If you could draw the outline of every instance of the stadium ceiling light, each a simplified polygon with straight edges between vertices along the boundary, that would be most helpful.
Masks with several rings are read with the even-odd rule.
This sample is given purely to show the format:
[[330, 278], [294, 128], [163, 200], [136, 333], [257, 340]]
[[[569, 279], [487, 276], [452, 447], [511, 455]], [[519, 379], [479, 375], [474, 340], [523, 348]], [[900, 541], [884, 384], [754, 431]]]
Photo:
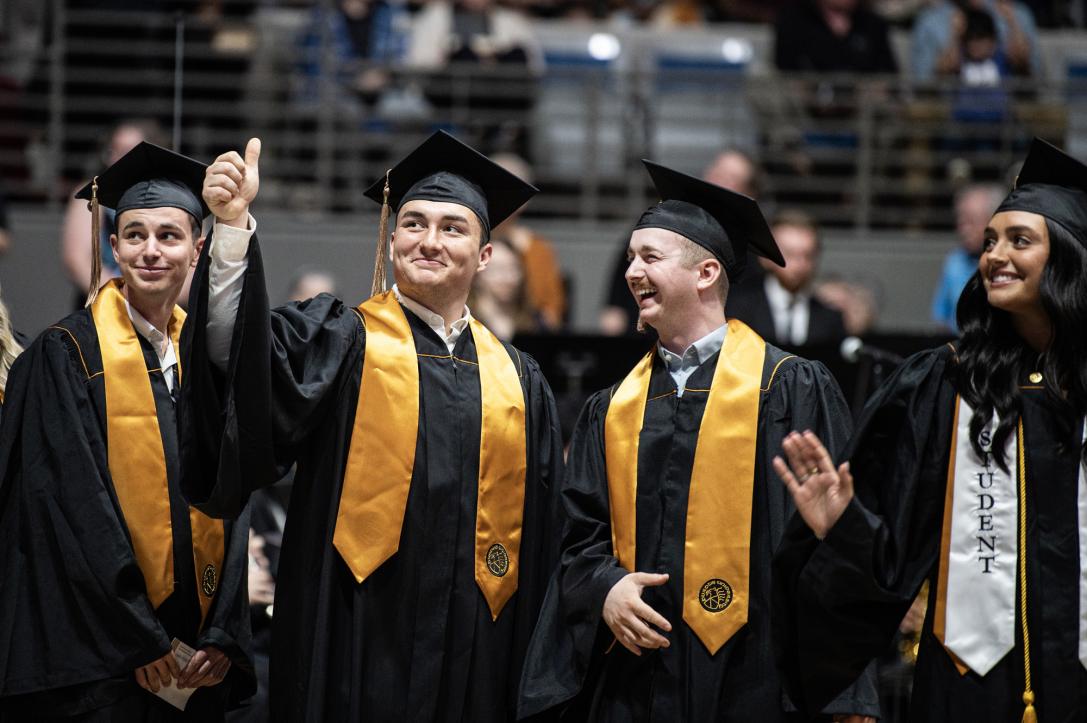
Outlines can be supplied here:
[[752, 60], [754, 53], [752, 45], [748, 40], [741, 38], [728, 38], [723, 41], [721, 48], [722, 56], [726, 62], [739, 65], [746, 64]]
[[604, 61], [608, 61], [613, 60], [619, 56], [621, 51], [621, 45], [619, 40], [615, 35], [608, 33], [593, 33], [588, 40], [588, 51], [591, 57], [597, 60]]

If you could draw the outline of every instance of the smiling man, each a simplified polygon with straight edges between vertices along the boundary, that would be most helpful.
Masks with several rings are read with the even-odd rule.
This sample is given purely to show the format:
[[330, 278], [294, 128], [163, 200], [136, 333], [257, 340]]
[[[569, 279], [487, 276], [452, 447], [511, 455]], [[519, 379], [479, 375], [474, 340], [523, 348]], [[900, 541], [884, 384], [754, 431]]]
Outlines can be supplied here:
[[[40, 335], [12, 367], [0, 436], [0, 466], [4, 493], [0, 500], [0, 635], [5, 653], [0, 659], [0, 718], [6, 721], [37, 720], [121, 721], [222, 720], [229, 702], [249, 696], [255, 685], [248, 657], [249, 617], [246, 596], [247, 524], [218, 522], [189, 507], [181, 496], [175, 401], [183, 380], [177, 341], [185, 315], [175, 302], [202, 249], [201, 223], [206, 211], [196, 194], [205, 170], [203, 164], [143, 142], [98, 177], [77, 195], [115, 210], [118, 232], [109, 238], [121, 275], [99, 289], [97, 274], [92, 277], [87, 307], [56, 323]], [[151, 694], [171, 685], [188, 688], [192, 696], [183, 712]], [[198, 650], [185, 668], [179, 668], [171, 648], [174, 638]]]
[[[200, 265], [193, 286], [192, 386], [182, 404], [187, 496], [212, 515], [234, 516], [254, 488], [273, 483], [293, 463], [297, 465], [279, 565], [271, 663], [271, 707], [276, 721], [511, 721], [523, 656], [557, 552], [551, 539], [562, 443], [552, 395], [534, 360], [500, 342], [471, 315], [465, 304], [473, 278], [490, 260], [489, 230], [528, 200], [536, 191], [447, 134], [437, 132], [366, 192], [383, 205], [374, 297], [354, 308], [327, 294], [270, 311], [249, 205], [257, 193], [257, 157], [227, 154], [209, 168], [203, 194], [217, 218], [208, 262]], [[395, 287], [384, 292], [385, 253], [391, 252]], [[389, 212], [395, 213], [391, 240], [385, 234]]]
[[[729, 286], [743, 269], [748, 249], [781, 265], [782, 257], [757, 204], [750, 198], [645, 161], [662, 200], [642, 215], [629, 241], [626, 281], [639, 306], [640, 323], [654, 327], [660, 341], [620, 384], [591, 396], [575, 429], [562, 495], [568, 518], [559, 571], [534, 636], [522, 685], [520, 713], [527, 716], [565, 706], [568, 719], [600, 721], [788, 721], [797, 719], [783, 693], [770, 650], [770, 561], [791, 510], [787, 496], [776, 490], [769, 462], [785, 434], [796, 424], [818, 428], [840, 445], [848, 433], [849, 413], [836, 384], [822, 365], [785, 354], [725, 313]], [[856, 719], [879, 712], [871, 679], [828, 706], [826, 713]]]

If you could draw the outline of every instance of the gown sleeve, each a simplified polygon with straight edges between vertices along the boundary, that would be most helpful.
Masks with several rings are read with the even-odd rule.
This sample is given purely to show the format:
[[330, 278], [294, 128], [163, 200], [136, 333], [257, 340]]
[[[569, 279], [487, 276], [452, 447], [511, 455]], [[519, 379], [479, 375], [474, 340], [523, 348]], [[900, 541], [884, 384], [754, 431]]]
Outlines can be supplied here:
[[0, 438], [0, 697], [37, 692], [124, 675], [170, 651], [170, 639], [151, 606], [108, 476], [107, 444], [87, 388], [88, 377], [77, 350], [62, 330], [48, 330], [17, 359], [10, 372]]
[[[773, 456], [780, 454], [782, 439], [793, 430], [811, 430], [823, 441], [832, 457], [837, 458], [846, 448], [853, 427], [848, 406], [837, 383], [823, 364], [794, 357], [783, 362], [769, 384], [768, 396], [763, 407], [761, 420], [763, 441], [759, 446], [761, 483], [765, 485], [770, 509], [769, 519], [772, 548], [778, 548], [796, 508], [791, 497], [772, 468]], [[858, 669], [849, 680], [844, 680], [836, 696], [823, 702], [818, 709], [825, 714], [854, 714], [880, 717], [876, 666], [872, 663]], [[796, 710], [796, 704], [786, 692], [783, 704], [786, 710]]]
[[[561, 428], [553, 395], [535, 360], [521, 353], [524, 365], [528, 435], [528, 465], [526, 477], [526, 493], [517, 598], [518, 607], [515, 643], [519, 658], [523, 660], [537, 623], [548, 585], [557, 566], [561, 540], [562, 520], [560, 493], [564, 462]], [[510, 700], [516, 700], [517, 689], [513, 689]], [[510, 682], [516, 688], [520, 678]]]
[[204, 254], [196, 270], [190, 295], [191, 307], [182, 336], [182, 362], [185, 375], [179, 408], [182, 489], [192, 505], [214, 517], [238, 517], [252, 491], [274, 483], [286, 473], [299, 451], [344, 390], [346, 369], [362, 369], [363, 325], [357, 312], [327, 294], [272, 310], [269, 305], [259, 244], [255, 235], [250, 241], [247, 266], [225, 376], [210, 361], [207, 346], [209, 253]]
[[226, 680], [229, 685], [231, 703], [238, 703], [251, 697], [256, 691], [256, 675], [252, 659], [250, 655], [252, 639], [248, 586], [250, 508], [248, 504], [238, 519], [226, 522], [228, 534], [224, 560], [224, 569], [214, 603], [210, 610], [195, 646], [198, 649], [209, 645], [219, 648], [230, 658], [232, 664]]
[[924, 580], [929, 576], [938, 558], [954, 388], [946, 380], [954, 351], [945, 347], [913, 355], [875, 394], [863, 410], [855, 433], [838, 460], [850, 460], [855, 487], [854, 499], [823, 541], [818, 541], [797, 514], [791, 518], [774, 560], [773, 593], [776, 656], [789, 696], [805, 711], [818, 711], [850, 684], [874, 658], [884, 652]]
[[598, 639], [599, 624], [604, 600], [609, 590], [627, 573], [613, 556], [604, 450], [604, 423], [610, 398], [610, 389], [592, 395], [583, 409], [573, 434], [562, 489], [562, 502], [565, 513], [561, 559], [546, 593], [537, 628], [526, 659], [519, 699], [518, 716], [523, 718], [540, 713], [573, 698], [582, 687], [595, 649], [605, 641]]

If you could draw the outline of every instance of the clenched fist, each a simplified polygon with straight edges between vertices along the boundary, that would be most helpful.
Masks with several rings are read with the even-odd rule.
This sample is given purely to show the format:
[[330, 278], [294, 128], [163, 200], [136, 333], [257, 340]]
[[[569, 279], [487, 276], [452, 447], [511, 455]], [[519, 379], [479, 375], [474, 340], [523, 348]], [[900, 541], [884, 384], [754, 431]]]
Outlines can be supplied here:
[[259, 138], [253, 138], [248, 141], [243, 157], [233, 150], [222, 154], [207, 168], [202, 193], [204, 201], [219, 222], [229, 225], [243, 227], [247, 224], [249, 206], [257, 194], [259, 183], [258, 163], [261, 150], [261, 142]]

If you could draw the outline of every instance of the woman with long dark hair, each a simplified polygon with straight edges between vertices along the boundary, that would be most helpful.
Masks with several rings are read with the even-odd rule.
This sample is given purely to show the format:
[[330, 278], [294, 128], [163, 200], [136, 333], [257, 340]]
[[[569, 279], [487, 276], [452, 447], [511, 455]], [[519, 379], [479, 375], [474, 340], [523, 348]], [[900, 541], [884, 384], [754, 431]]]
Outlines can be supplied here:
[[930, 581], [928, 614], [922, 630], [910, 715], [912, 721], [1062, 722], [1087, 720], [1087, 474], [1084, 427], [1087, 406], [1087, 167], [1036, 139], [1016, 186], [989, 221], [978, 269], [961, 296], [957, 311], [962, 336], [956, 343], [915, 355], [904, 363], [864, 408], [855, 436], [837, 466], [811, 432], [787, 436], [775, 465], [800, 511], [774, 561], [776, 653], [795, 698], [812, 711], [848, 684], [869, 660], [882, 652], [924, 581]]

